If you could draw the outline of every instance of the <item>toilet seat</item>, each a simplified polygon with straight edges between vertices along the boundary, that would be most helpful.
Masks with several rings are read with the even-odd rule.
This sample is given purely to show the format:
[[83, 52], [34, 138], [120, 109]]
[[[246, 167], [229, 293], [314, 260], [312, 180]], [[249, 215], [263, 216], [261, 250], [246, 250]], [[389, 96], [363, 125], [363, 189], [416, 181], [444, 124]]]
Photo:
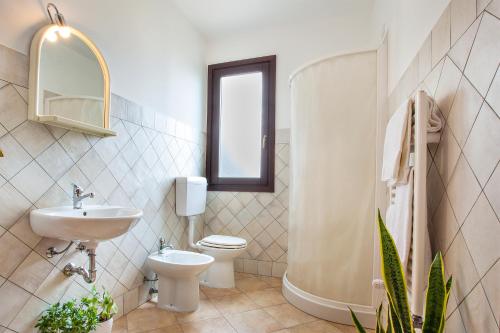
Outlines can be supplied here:
[[246, 240], [238, 237], [219, 235], [212, 235], [204, 238], [198, 242], [198, 245], [211, 248], [226, 249], [241, 249], [247, 246]]

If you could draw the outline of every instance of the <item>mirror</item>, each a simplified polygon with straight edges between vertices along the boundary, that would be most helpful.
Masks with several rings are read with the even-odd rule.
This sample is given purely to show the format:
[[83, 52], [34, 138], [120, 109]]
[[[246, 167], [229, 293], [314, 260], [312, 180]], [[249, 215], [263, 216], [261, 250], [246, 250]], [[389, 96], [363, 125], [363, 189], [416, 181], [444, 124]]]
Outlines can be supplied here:
[[29, 119], [51, 125], [100, 136], [117, 135], [109, 127], [109, 73], [103, 57], [94, 44], [81, 32], [68, 26], [61, 26], [53, 24], [39, 30], [32, 41], [30, 59]]

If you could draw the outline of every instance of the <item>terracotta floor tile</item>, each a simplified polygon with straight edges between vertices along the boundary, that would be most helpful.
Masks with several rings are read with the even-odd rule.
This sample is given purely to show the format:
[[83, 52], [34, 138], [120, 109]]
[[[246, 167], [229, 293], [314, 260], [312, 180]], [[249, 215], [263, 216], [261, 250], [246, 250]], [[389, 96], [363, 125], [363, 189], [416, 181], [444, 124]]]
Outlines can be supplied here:
[[182, 323], [185, 322], [191, 322], [191, 321], [207, 319], [212, 318], [219, 317], [222, 315], [209, 300], [205, 300], [201, 299], [199, 304], [199, 308], [194, 312], [180, 313], [176, 313], [175, 315], [178, 321]]
[[284, 304], [263, 308], [268, 313], [285, 327], [289, 328], [295, 326], [309, 322], [317, 320], [318, 319], [305, 313], [301, 311], [289, 304]]
[[183, 333], [183, 331], [180, 325], [176, 324], [171, 326], [170, 326], [153, 330], [145, 332], [148, 333]]
[[113, 321], [113, 325], [112, 330], [113, 333], [127, 333], [127, 320], [126, 316], [122, 316], [122, 317], [118, 319]]
[[258, 276], [253, 274], [247, 273], [235, 272], [235, 280], [237, 280], [247, 278], [257, 278]]
[[226, 315], [226, 318], [229, 322], [236, 330], [239, 333], [267, 333], [276, 331], [284, 327], [266, 312], [260, 309], [236, 314], [232, 314]]
[[[346, 325], [335, 323], [331, 323], [334, 327], [338, 328], [343, 333], [356, 333], [358, 332], [356, 328], [354, 326]], [[374, 330], [366, 329], [366, 332], [369, 333], [375, 333], [375, 331]]]
[[220, 288], [222, 289], [216, 288], [210, 288], [202, 286], [201, 287], [201, 292], [209, 298], [214, 298], [237, 294], [241, 293], [241, 291], [235, 288]]
[[257, 309], [258, 307], [249, 297], [244, 294], [236, 294], [238, 295], [233, 295], [216, 298], [211, 299], [211, 301], [215, 306], [222, 314], [237, 313]]
[[270, 285], [266, 282], [260, 279], [256, 278], [246, 278], [244, 279], [236, 280], [236, 288], [244, 292], [248, 292], [270, 288]]
[[330, 323], [322, 320], [317, 320], [319, 321], [315, 321], [288, 328], [290, 333], [349, 333], [336, 327]]
[[182, 324], [183, 333], [237, 333], [226, 320], [222, 316], [217, 318], [208, 319], [186, 323]]
[[282, 287], [282, 278], [273, 277], [267, 276], [262, 276], [258, 278], [269, 284], [271, 287], [280, 288]]
[[155, 308], [137, 309], [127, 314], [127, 324], [129, 333], [142, 332], [170, 326], [176, 323], [175, 315], [171, 312], [153, 307]]
[[280, 289], [270, 288], [267, 289], [248, 292], [245, 294], [255, 303], [261, 307], [265, 307], [282, 304], [286, 303], [286, 299], [283, 296]]

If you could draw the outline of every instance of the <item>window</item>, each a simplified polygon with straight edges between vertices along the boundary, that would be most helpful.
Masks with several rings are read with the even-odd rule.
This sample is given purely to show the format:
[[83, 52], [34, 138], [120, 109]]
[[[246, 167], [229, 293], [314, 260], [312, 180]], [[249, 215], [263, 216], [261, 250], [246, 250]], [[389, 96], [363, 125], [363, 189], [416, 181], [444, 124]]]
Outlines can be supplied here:
[[206, 168], [209, 190], [226, 191], [274, 192], [274, 156], [275, 114], [275, 78], [276, 56], [263, 57], [211, 65], [208, 66], [207, 123], [207, 163]]

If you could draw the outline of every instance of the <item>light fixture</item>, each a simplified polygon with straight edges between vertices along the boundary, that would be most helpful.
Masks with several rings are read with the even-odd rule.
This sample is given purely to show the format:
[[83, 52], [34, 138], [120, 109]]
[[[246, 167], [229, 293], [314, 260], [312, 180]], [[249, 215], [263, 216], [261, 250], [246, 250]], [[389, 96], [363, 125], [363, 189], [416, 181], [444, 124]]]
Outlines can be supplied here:
[[[57, 29], [52, 30], [47, 36], [47, 39], [52, 42], [57, 41], [57, 34], [63, 38], [68, 38], [71, 34], [71, 30], [69, 26], [67, 26], [66, 22], [63, 15], [59, 11], [57, 7], [52, 3], [47, 3], [47, 12], [50, 19], [53, 24], [57, 25]], [[51, 12], [51, 8], [55, 12], [54, 15]]]

